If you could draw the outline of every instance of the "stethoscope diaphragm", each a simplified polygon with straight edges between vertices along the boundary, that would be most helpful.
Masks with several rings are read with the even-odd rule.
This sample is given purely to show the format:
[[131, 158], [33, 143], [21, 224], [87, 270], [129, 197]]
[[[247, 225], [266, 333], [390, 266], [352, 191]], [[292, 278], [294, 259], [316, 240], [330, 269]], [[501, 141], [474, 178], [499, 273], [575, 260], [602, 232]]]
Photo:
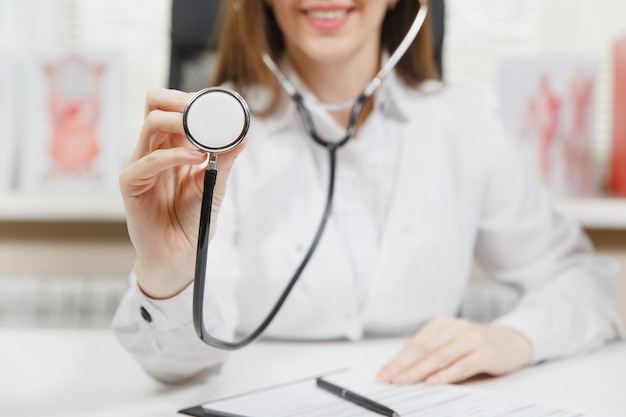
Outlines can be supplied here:
[[199, 149], [214, 154], [226, 152], [236, 147], [244, 138], [247, 133], [250, 123], [250, 113], [248, 105], [239, 94], [231, 90], [219, 87], [211, 87], [202, 90], [195, 94], [185, 107], [183, 114], [183, 124], [186, 135], [190, 142]]

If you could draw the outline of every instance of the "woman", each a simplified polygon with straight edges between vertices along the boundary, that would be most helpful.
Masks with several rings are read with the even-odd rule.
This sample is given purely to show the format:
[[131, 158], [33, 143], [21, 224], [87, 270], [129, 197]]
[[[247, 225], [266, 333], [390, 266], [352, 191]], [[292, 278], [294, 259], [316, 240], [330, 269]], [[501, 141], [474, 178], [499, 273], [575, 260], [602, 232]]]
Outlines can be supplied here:
[[[288, 300], [265, 336], [294, 339], [362, 338], [370, 334], [414, 334], [405, 347], [381, 368], [378, 379], [393, 384], [457, 382], [482, 372], [498, 376], [542, 360], [588, 351], [619, 336], [620, 322], [613, 294], [617, 271], [614, 264], [593, 254], [591, 244], [578, 226], [552, 213], [547, 196], [518, 157], [519, 153], [487, 105], [471, 92], [445, 86], [436, 80], [427, 24], [395, 70], [365, 107], [355, 138], [338, 151], [336, 195], [331, 218], [317, 250]], [[351, 109], [340, 104], [355, 99], [376, 73], [383, 58], [394, 50], [417, 14], [416, 0], [268, 0], [264, 1], [228, 1], [215, 83], [227, 83], [242, 93], [254, 112], [248, 142], [219, 158], [220, 171], [213, 211], [215, 218], [209, 255], [205, 317], [210, 333], [227, 337], [254, 329], [279, 294], [309, 245], [322, 212], [328, 178], [326, 151], [308, 138], [295, 108], [261, 59], [260, 51], [268, 51], [305, 98], [322, 137], [342, 137]], [[119, 180], [126, 208], [130, 236], [137, 253], [133, 285], [121, 303], [113, 324], [120, 340], [155, 378], [177, 382], [222, 363], [225, 354], [203, 344], [196, 336], [191, 324], [191, 296], [205, 154], [192, 148], [182, 130], [182, 111], [193, 94], [157, 89], [147, 96], [145, 121], [135, 152]], [[486, 326], [455, 317], [475, 257], [492, 277], [519, 289], [524, 294], [514, 310]]]

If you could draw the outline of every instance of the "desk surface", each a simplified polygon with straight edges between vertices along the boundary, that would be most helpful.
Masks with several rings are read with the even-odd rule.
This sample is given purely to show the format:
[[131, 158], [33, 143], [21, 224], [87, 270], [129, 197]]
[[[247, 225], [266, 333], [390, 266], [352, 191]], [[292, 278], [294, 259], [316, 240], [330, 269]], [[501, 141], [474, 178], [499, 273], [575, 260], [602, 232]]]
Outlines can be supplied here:
[[[212, 399], [235, 394], [268, 385], [293, 380], [344, 367], [382, 364], [403, 345], [404, 339], [379, 339], [356, 343], [342, 342], [301, 343], [264, 341], [232, 354], [219, 376], [211, 377], [208, 381], [176, 387], [164, 386], [148, 376], [120, 346], [110, 331], [24, 330], [0, 329], [0, 415], [8, 417], [76, 417], [81, 416], [99, 417], [177, 417], [176, 410]], [[589, 355], [543, 364], [503, 377], [474, 382], [469, 386], [533, 401], [626, 415], [626, 342], [609, 346]]]

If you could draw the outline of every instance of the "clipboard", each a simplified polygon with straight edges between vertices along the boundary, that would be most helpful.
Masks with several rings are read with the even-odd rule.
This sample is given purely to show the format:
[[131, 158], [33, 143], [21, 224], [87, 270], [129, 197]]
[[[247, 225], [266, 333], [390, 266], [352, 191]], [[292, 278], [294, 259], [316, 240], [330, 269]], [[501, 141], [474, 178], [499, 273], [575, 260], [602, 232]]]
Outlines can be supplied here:
[[202, 405], [198, 405], [190, 408], [183, 409], [178, 411], [178, 413], [187, 415], [195, 417], [248, 417], [250, 416], [245, 416], [234, 414], [228, 413], [224, 413], [219, 411], [213, 410], [206, 410]]
[[178, 413], [195, 417], [255, 417], [251, 415], [235, 414], [207, 408], [211, 403], [221, 402], [249, 396], [255, 394], [272, 391], [284, 387], [309, 381], [314, 381], [319, 376], [325, 376], [332, 375], [339, 372], [343, 372], [347, 371], [347, 368], [327, 372], [321, 375], [310, 376], [287, 382], [268, 386], [227, 397], [216, 399], [202, 404], [179, 410]]
[[[511, 415], [519, 410], [524, 410], [525, 416], [539, 417], [549, 415], [557, 415], [565, 417], [614, 417], [610, 414], [572, 409], [555, 405], [537, 403], [520, 398], [506, 396], [456, 385], [429, 386], [423, 383], [406, 386], [396, 386], [374, 382], [374, 374], [369, 371], [349, 370], [345, 372], [332, 372], [321, 376], [340, 386], [344, 387], [391, 408], [401, 415], [406, 416], [415, 415], [416, 409], [420, 414], [463, 415], [469, 407], [486, 417]], [[179, 413], [195, 417], [255, 417], [274, 416], [280, 414], [299, 415], [306, 411], [308, 415], [327, 416], [355, 415], [361, 407], [318, 388], [315, 383], [317, 376], [296, 381], [270, 386], [180, 410]]]

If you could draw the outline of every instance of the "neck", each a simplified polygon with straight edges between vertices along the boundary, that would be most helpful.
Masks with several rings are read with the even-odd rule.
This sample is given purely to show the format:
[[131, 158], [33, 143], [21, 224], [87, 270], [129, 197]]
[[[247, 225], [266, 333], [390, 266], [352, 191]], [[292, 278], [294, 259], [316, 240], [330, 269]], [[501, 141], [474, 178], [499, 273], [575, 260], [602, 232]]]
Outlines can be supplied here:
[[[305, 55], [294, 52], [288, 52], [289, 57], [300, 78], [315, 95], [320, 102], [329, 104], [340, 103], [358, 98], [365, 87], [377, 73], [379, 66], [379, 55], [378, 48], [371, 50], [359, 52], [357, 56], [342, 61], [326, 62], [321, 62], [310, 59]], [[329, 112], [342, 126], [347, 127], [352, 107]], [[367, 105], [360, 120], [362, 122], [369, 110]]]

